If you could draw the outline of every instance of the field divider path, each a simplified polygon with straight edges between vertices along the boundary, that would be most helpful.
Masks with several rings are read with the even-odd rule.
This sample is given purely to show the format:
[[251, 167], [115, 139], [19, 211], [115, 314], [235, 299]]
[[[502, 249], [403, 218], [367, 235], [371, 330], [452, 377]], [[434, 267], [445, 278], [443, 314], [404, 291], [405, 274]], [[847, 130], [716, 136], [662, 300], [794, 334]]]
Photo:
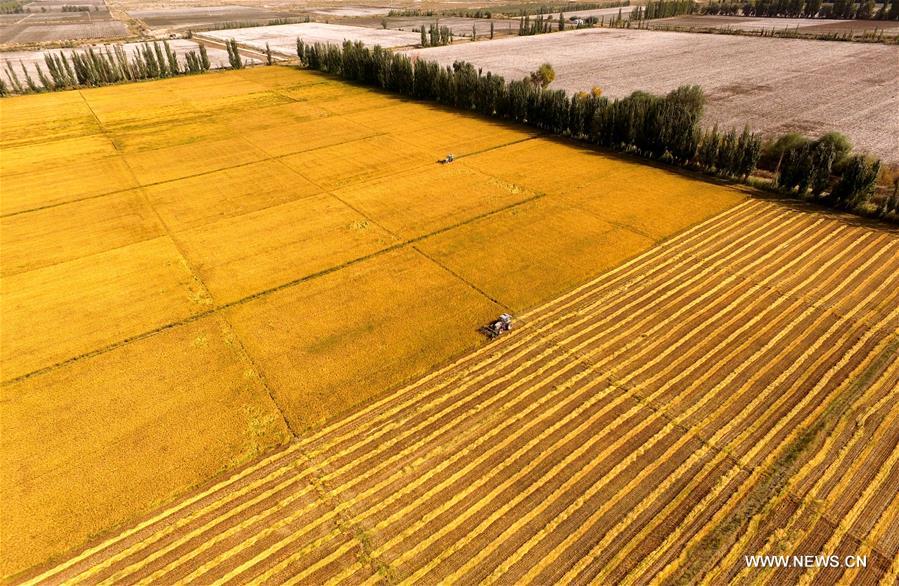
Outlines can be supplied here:
[[[293, 438], [298, 438], [298, 434], [276, 399], [272, 390], [262, 371], [248, 352], [245, 345], [224, 312], [217, 312], [216, 315], [220, 323], [225, 329], [229, 338], [234, 342], [234, 346], [243, 362], [249, 367], [254, 377], [260, 382], [273, 406], [277, 409], [278, 414]], [[201, 290], [205, 299], [213, 306], [215, 302], [213, 296], [179, 241], [174, 235], [171, 228], [153, 204], [144, 187], [137, 188], [144, 202], [153, 212], [159, 225], [163, 227], [165, 233], [177, 251], [182, 263], [188, 270], [193, 280]], [[120, 147], [109, 136], [106, 128], [90, 104], [84, 96], [82, 90], [77, 90], [88, 109], [94, 117], [101, 129], [102, 134], [108, 138], [121, 155]], [[134, 170], [125, 157], [121, 157], [123, 163], [134, 180], [136, 185], [141, 185], [138, 177]], [[246, 143], [248, 148], [253, 148], [250, 144]]]

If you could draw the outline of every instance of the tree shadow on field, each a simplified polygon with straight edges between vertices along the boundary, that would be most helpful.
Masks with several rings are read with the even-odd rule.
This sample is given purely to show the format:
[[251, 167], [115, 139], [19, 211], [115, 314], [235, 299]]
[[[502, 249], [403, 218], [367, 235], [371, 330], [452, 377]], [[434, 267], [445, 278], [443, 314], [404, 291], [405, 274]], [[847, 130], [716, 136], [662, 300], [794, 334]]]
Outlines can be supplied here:
[[730, 188], [738, 191], [752, 198], [772, 202], [798, 212], [819, 214], [851, 226], [881, 231], [899, 235], [899, 226], [879, 218], [862, 216], [849, 212], [828, 207], [822, 203], [789, 197], [772, 189], [768, 190], [738, 181], [705, 174], [698, 170], [688, 169], [641, 157], [634, 154], [611, 150], [572, 138], [543, 134], [542, 138], [577, 150], [584, 154], [600, 156], [604, 158], [653, 168], [685, 178]]
[[535, 127], [501, 118], [492, 117], [473, 111], [465, 111], [433, 101], [416, 99], [354, 81], [346, 80], [335, 75], [294, 66], [299, 70], [318, 75], [325, 79], [339, 82], [375, 93], [396, 104], [416, 104], [433, 110], [490, 123], [495, 126], [517, 131], [526, 131], [532, 135], [578, 151], [583, 154], [601, 157], [605, 159], [648, 167], [685, 178], [734, 189], [752, 198], [769, 201], [798, 212], [820, 214], [848, 225], [892, 233], [899, 235], [899, 228], [894, 224], [874, 218], [861, 216], [827, 207], [820, 203], [788, 197], [775, 191], [757, 187], [738, 181], [707, 174], [695, 169], [689, 169], [642, 157], [635, 154], [609, 149], [581, 140], [549, 133]]
[[415, 104], [432, 110], [467, 118], [488, 122], [493, 125], [520, 132], [524, 131], [536, 136], [548, 138], [554, 136], [546, 133], [541, 129], [501, 118], [484, 115], [474, 111], [466, 111], [434, 101], [418, 99], [406, 96], [381, 88], [370, 86], [358, 81], [348, 80], [332, 74], [309, 69], [305, 69], [297, 65], [289, 65], [288, 67], [307, 73], [319, 76], [326, 80], [337, 82], [373, 93], [393, 102], [391, 105], [408, 104]]
[[862, 216], [845, 211], [835, 209], [816, 202], [791, 198], [778, 193], [753, 188], [751, 195], [754, 198], [772, 202], [795, 211], [805, 213], [813, 213], [824, 216], [850, 226], [886, 232], [899, 236], [899, 226], [877, 218]]

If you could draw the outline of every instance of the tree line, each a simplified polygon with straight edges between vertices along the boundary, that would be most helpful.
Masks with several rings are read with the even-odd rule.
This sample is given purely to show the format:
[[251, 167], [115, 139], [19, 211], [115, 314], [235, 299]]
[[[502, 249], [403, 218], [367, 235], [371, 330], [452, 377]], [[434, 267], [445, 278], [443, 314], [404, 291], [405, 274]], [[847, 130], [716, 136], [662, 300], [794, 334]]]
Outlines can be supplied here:
[[[692, 0], [659, 0], [648, 3], [644, 6], [636, 6], [629, 15], [625, 15], [620, 7], [617, 16], [612, 16], [607, 23], [605, 17], [590, 16], [585, 19], [579, 19], [574, 28], [587, 28], [595, 25], [615, 27], [630, 27], [632, 21], [640, 21], [665, 18], [687, 14], [694, 14], [697, 10], [697, 4]], [[527, 36], [547, 33], [556, 31], [561, 32], [566, 30], [566, 22], [564, 12], [559, 12], [558, 21], [547, 15], [539, 15], [532, 20], [529, 16], [524, 16], [519, 19], [518, 36]]]
[[531, 4], [507, 4], [481, 8], [433, 10], [427, 9], [392, 9], [388, 11], [387, 17], [448, 16], [470, 18], [488, 18], [508, 16], [520, 17], [530, 15], [550, 14], [565, 10], [570, 11], [579, 11], [624, 6], [629, 6], [629, 0], [613, 0], [604, 2], [569, 2], [539, 5]]
[[17, 0], [2, 0], [0, 3], [0, 14], [20, 14], [25, 12], [24, 8], [21, 2]]
[[61, 52], [44, 54], [44, 67], [39, 63], [35, 64], [37, 81], [33, 78], [24, 64], [20, 62], [21, 78], [10, 62], [6, 62], [6, 74], [10, 85], [0, 78], [0, 95], [11, 93], [35, 93], [43, 91], [54, 91], [72, 88], [98, 86], [127, 81], [163, 78], [186, 74], [201, 73], [210, 69], [210, 63], [205, 46], [200, 44], [197, 51], [187, 51], [183, 65], [167, 41], [141, 44], [131, 55], [120, 45], [108, 46], [102, 49], [91, 47], [81, 52], [75, 51], [68, 54]]
[[[242, 69], [244, 66], [242, 58], [239, 53], [238, 46], [234, 38], [225, 41], [225, 45], [228, 56], [229, 64], [232, 69]], [[270, 51], [267, 44], [267, 52], [271, 52]]]
[[698, 4], [692, 0], [658, 0], [654, 2], [650, 1], [645, 6], [637, 6], [630, 15], [630, 20], [646, 20], [666, 18], [688, 14], [693, 14], [698, 11]]
[[[570, 96], [563, 90], [549, 89], [554, 73], [548, 63], [529, 77], [508, 82], [501, 76], [483, 72], [467, 62], [457, 61], [451, 66], [441, 66], [435, 62], [391, 52], [380, 47], [368, 48], [361, 43], [345, 41], [342, 45], [307, 44], [297, 39], [297, 55], [304, 66], [336, 75], [348, 80], [398, 93], [416, 99], [433, 101], [462, 110], [530, 125], [546, 132], [586, 141], [611, 149], [732, 179], [747, 180], [765, 154], [770, 159], [772, 145], [765, 146], [760, 136], [745, 128], [741, 131], [713, 128], [703, 132], [700, 125], [705, 98], [700, 86], [683, 86], [662, 96], [638, 91], [624, 98], [608, 100], [598, 88]], [[851, 155], [848, 141], [840, 142], [831, 137], [779, 146], [781, 151], [778, 185], [786, 191], [803, 196], [811, 186], [813, 197], [826, 204], [851, 209], [867, 203], [873, 191], [880, 164], [861, 155]]]
[[430, 47], [443, 46], [451, 44], [454, 36], [453, 31], [447, 26], [441, 26], [437, 22], [430, 25], [426, 31], [424, 25], [420, 28], [421, 42], [421, 47]]
[[[851, 145], [847, 138], [837, 133], [827, 133], [814, 141], [793, 132], [779, 138], [768, 150], [769, 159], [778, 158], [775, 168], [777, 185], [785, 191], [803, 197], [809, 196], [835, 208], [854, 209], [867, 203], [864, 198], [874, 191], [882, 162], [851, 153]], [[894, 212], [895, 203], [887, 197], [883, 213]]]
[[747, 16], [758, 17], [815, 18], [899, 20], [899, 0], [885, 0], [878, 5], [874, 0], [836, 0], [826, 4], [821, 0], [748, 0], [742, 1], [721, 0], [709, 3], [702, 8], [701, 13], [709, 15]]
[[[527, 36], [548, 33], [553, 31], [553, 19], [549, 16], [540, 15], [531, 20], [530, 16], [524, 16], [519, 19], [519, 23], [518, 36]], [[559, 30], [564, 30], [564, 25], [562, 20], [562, 15], [560, 15]]]

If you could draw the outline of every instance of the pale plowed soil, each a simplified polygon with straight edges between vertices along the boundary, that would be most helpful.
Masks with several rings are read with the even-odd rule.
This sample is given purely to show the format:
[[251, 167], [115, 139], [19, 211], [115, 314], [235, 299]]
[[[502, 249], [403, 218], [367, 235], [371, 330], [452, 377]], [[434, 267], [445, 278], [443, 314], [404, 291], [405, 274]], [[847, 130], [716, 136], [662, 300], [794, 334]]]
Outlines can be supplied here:
[[[260, 461], [32, 579], [30, 583], [155, 581], [163, 583], [352, 583], [384, 581], [487, 583], [596, 583], [680, 581], [795, 583], [800, 580], [894, 584], [899, 570], [896, 497], [899, 469], [899, 244], [896, 234], [772, 203], [751, 201], [726, 211], [521, 318], [518, 329], [495, 344], [471, 354]], [[746, 570], [743, 554], [776, 553], [868, 555], [866, 570]]]

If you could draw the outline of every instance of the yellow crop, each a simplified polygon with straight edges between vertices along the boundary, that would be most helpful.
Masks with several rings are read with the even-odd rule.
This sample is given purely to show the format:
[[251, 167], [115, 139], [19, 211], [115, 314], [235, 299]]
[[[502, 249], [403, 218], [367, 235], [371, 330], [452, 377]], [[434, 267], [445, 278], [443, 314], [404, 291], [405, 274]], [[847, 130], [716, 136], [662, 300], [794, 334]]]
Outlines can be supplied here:
[[[521, 311], [571, 289], [672, 234], [743, 199], [738, 192], [557, 140], [541, 138], [532, 130], [403, 99], [286, 66], [236, 71], [0, 100], [0, 227], [3, 395], [0, 458], [4, 471], [0, 501], [15, 504], [0, 517], [0, 533], [17, 537], [6, 541], [0, 574], [10, 575], [54, 557], [285, 440], [286, 421], [296, 430], [317, 427], [483, 343], [477, 328], [505, 310]], [[458, 157], [450, 166], [436, 163], [450, 152]]]

